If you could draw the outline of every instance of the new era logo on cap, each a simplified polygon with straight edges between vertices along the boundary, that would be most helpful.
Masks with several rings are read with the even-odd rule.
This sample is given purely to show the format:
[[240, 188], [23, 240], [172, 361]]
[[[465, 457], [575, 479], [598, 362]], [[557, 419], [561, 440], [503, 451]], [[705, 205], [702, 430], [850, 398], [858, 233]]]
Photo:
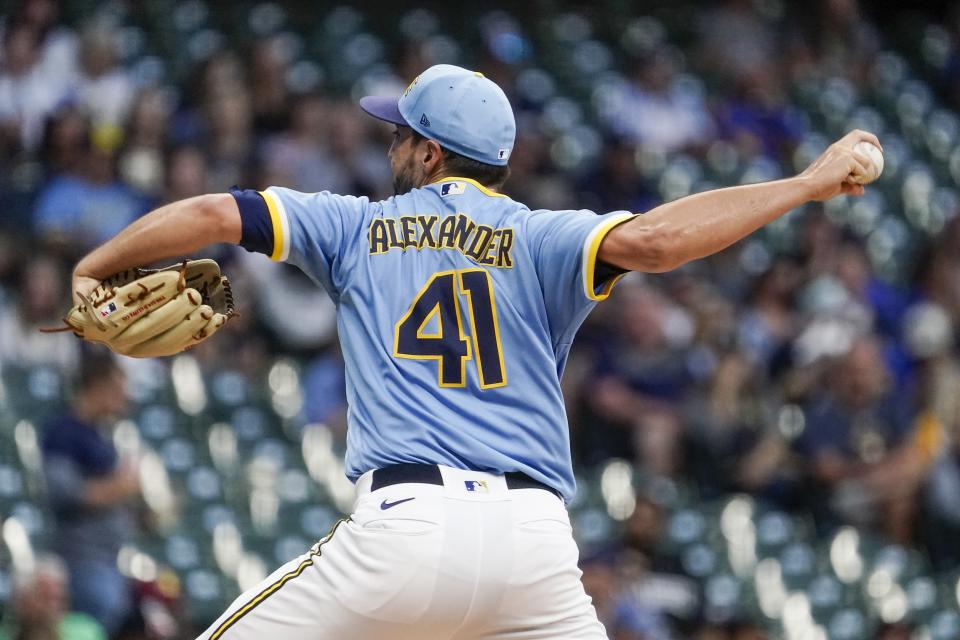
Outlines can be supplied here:
[[508, 158], [510, 152], [509, 149], [505, 149], [501, 148], [498, 152], [498, 159], [502, 160]]
[[429, 127], [430, 125], [430, 121], [427, 117], [426, 114], [422, 114], [422, 116], [420, 120], [420, 124], [423, 126]]

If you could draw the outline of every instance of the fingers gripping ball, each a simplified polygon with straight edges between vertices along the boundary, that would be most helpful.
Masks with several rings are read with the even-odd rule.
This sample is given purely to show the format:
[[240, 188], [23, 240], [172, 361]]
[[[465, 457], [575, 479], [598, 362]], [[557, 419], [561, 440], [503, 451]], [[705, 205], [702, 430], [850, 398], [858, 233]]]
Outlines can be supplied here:
[[210, 337], [234, 314], [232, 295], [228, 279], [220, 273], [219, 265], [214, 260], [197, 260], [159, 270], [134, 269], [116, 274], [106, 279], [80, 304], [71, 309], [64, 320], [68, 327], [85, 340], [102, 343], [118, 353], [134, 357], [156, 357], [176, 354]]
[[876, 146], [870, 142], [864, 141], [860, 141], [854, 147], [854, 151], [867, 157], [870, 161], [865, 174], [853, 176], [853, 181], [859, 184], [865, 185], [873, 182], [879, 178], [882, 173], [884, 166], [884, 160], [882, 151]]

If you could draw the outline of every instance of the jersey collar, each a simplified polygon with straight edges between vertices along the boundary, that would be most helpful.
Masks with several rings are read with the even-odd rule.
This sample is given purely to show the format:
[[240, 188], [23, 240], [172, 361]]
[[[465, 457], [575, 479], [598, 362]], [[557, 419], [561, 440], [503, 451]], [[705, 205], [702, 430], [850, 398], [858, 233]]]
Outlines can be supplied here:
[[466, 182], [478, 188], [481, 192], [490, 197], [508, 197], [505, 195], [497, 192], [481, 184], [475, 180], [469, 178], [459, 177], [446, 177], [429, 184], [439, 184], [452, 181], [461, 181]]

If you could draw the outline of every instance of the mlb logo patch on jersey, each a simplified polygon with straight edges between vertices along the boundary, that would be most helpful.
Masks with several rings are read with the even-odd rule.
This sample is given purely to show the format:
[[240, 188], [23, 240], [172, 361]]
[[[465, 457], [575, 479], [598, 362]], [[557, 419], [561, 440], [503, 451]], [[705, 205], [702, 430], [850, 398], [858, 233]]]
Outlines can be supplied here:
[[106, 317], [117, 311], [117, 306], [115, 302], [111, 302], [101, 309], [100, 312], [101, 317]]
[[483, 492], [485, 493], [489, 491], [489, 488], [486, 482], [481, 480], [465, 480], [464, 483], [467, 491], [472, 492]]
[[441, 196], [444, 197], [452, 195], [459, 195], [464, 193], [466, 187], [465, 183], [459, 182], [450, 182], [442, 184], [441, 188]]

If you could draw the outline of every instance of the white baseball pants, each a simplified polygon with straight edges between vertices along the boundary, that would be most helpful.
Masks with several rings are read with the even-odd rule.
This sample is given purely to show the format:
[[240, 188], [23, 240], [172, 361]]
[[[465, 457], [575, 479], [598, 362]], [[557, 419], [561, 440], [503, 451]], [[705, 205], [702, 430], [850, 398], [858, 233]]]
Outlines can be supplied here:
[[397, 484], [370, 491], [370, 473], [360, 478], [353, 516], [341, 522], [307, 554], [285, 564], [260, 584], [239, 597], [199, 639], [206, 640], [605, 640], [607, 636], [580, 581], [577, 549], [566, 510], [558, 496], [541, 489], [507, 489], [503, 476], [440, 467], [445, 485], [411, 483]]

